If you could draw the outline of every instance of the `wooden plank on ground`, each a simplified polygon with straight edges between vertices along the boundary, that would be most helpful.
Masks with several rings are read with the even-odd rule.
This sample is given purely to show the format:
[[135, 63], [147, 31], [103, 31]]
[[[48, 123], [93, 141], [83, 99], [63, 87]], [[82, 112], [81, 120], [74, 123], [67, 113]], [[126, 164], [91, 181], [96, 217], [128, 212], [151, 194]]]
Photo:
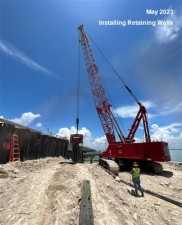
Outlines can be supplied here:
[[79, 224], [80, 225], [94, 225], [93, 213], [92, 202], [91, 196], [90, 181], [86, 180], [83, 181], [82, 193], [80, 209]]

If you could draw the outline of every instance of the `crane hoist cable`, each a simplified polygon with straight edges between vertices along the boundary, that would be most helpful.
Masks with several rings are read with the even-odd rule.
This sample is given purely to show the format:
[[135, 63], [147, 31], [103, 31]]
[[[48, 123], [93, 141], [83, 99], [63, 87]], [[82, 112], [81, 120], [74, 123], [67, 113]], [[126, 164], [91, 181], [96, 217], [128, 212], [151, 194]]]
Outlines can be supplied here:
[[106, 61], [113, 71], [114, 73], [119, 79], [123, 84], [129, 93], [130, 93], [137, 103], [137, 104], [141, 106], [141, 104], [139, 100], [138, 99], [126, 84], [124, 81], [113, 66], [112, 65], [103, 53], [98, 47], [94, 41], [88, 34], [87, 32], [87, 34], [89, 38], [95, 46], [98, 51], [99, 51], [102, 56]]
[[78, 72], [77, 77], [77, 107], [76, 105], [77, 109], [76, 122], [76, 131], [77, 129], [76, 133], [78, 134], [79, 117], [79, 105], [80, 91], [80, 43], [78, 43], [78, 70], [77, 74]]

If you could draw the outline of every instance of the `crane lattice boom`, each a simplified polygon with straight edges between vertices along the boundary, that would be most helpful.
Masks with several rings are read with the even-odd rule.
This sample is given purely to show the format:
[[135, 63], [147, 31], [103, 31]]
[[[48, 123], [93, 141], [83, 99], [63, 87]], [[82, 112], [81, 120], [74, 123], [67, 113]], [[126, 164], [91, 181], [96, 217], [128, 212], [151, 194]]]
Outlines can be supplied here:
[[113, 115], [110, 109], [111, 105], [110, 103], [109, 105], [108, 99], [106, 95], [102, 79], [98, 68], [95, 62], [95, 61], [90, 45], [89, 41], [86, 34], [83, 29], [83, 25], [82, 24], [79, 28], [80, 32], [80, 41], [85, 61], [91, 87], [92, 92], [94, 99], [95, 105], [105, 133], [108, 141], [110, 143], [116, 142], [115, 133], [114, 135], [114, 130], [115, 128], [121, 141], [124, 142], [124, 136], [121, 131], [115, 120]]

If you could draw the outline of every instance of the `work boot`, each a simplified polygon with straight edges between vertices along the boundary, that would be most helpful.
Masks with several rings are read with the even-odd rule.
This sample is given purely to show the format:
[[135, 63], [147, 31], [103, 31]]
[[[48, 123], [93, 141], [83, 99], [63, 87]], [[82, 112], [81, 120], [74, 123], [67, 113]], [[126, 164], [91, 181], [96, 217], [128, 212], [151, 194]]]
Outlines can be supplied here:
[[138, 197], [138, 193], [139, 192], [135, 191], [135, 196]]

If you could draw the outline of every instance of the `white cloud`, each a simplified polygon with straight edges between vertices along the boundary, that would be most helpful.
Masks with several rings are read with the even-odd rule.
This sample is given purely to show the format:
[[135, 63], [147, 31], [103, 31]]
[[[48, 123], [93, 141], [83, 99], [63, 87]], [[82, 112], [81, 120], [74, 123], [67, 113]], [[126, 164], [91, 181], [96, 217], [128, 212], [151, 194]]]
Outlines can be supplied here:
[[[139, 108], [140, 107], [136, 104], [134, 105], [129, 105], [121, 107], [116, 108], [115, 110], [112, 110], [115, 115], [115, 116], [125, 118], [135, 118], [138, 112]], [[146, 102], [142, 102], [142, 103], [146, 108], [147, 109], [148, 109], [155, 106], [155, 104], [150, 101], [144, 101]], [[151, 118], [155, 115], [152, 114], [148, 114], [148, 117]]]
[[[76, 134], [76, 128], [73, 126], [72, 125], [70, 129], [68, 128], [60, 128], [58, 133], [56, 134], [63, 137], [65, 137], [69, 140], [70, 139], [70, 135], [72, 134]], [[84, 140], [84, 142], [85, 144], [90, 143], [91, 139], [91, 135], [92, 136], [90, 131], [86, 128], [84, 127], [79, 130], [78, 131], [79, 134], [83, 134]]]
[[31, 123], [37, 118], [41, 117], [41, 115], [39, 114], [34, 114], [31, 112], [25, 112], [27, 113], [23, 113], [20, 118], [17, 118], [11, 119], [11, 121], [25, 126], [29, 125]]
[[42, 127], [42, 123], [37, 123], [35, 126], [38, 128]]
[[[107, 141], [105, 137], [98, 137], [95, 139], [93, 138], [91, 132], [86, 128], [84, 127], [79, 130], [78, 131], [79, 134], [83, 134], [83, 144], [84, 146], [92, 148], [98, 150], [105, 150]], [[76, 128], [73, 126], [70, 127], [72, 128], [60, 128], [58, 133], [56, 134], [62, 137], [66, 137], [69, 141], [71, 133], [72, 134], [76, 134]]]
[[105, 135], [101, 137], [97, 137], [93, 142], [94, 143], [90, 143], [90, 147], [97, 150], [103, 150], [101, 151], [106, 150], [108, 143]]
[[162, 140], [168, 142], [169, 146], [169, 149], [182, 149], [182, 123], [173, 123], [167, 126], [161, 127], [156, 124], [153, 124], [151, 127], [151, 139], [155, 141], [159, 141]]
[[15, 59], [24, 64], [30, 68], [36, 71], [38, 71], [50, 76], [57, 78], [59, 78], [58, 77], [44, 67], [40, 65], [30, 58], [24, 54], [19, 50], [18, 50], [14, 47], [9, 44], [5, 43], [4, 41], [0, 40], [0, 51], [10, 56]]
[[1, 119], [4, 119], [4, 117], [2, 116], [0, 116]]
[[179, 17], [172, 15], [167, 18], [166, 19], [174, 21], [174, 24], [172, 25], [157, 26], [157, 27], [155, 31], [155, 36], [157, 40], [160, 43], [166, 43], [174, 41], [179, 35], [180, 31], [182, 27], [182, 16]]
[[168, 115], [174, 113], [181, 113], [182, 111], [182, 104], [181, 102], [176, 104], [175, 102], [167, 102], [167, 103], [163, 105], [163, 109], [160, 113], [160, 115]]
[[107, 140], [106, 141], [106, 136], [101, 136], [103, 137], [99, 137], [94, 140], [95, 143], [101, 144], [105, 144]]
[[58, 133], [56, 134], [62, 137], [66, 137], [69, 141], [70, 137], [70, 135], [73, 134], [77, 133], [76, 132], [76, 128], [73, 126], [71, 126], [71, 129], [64, 127], [66, 128], [60, 128]]

